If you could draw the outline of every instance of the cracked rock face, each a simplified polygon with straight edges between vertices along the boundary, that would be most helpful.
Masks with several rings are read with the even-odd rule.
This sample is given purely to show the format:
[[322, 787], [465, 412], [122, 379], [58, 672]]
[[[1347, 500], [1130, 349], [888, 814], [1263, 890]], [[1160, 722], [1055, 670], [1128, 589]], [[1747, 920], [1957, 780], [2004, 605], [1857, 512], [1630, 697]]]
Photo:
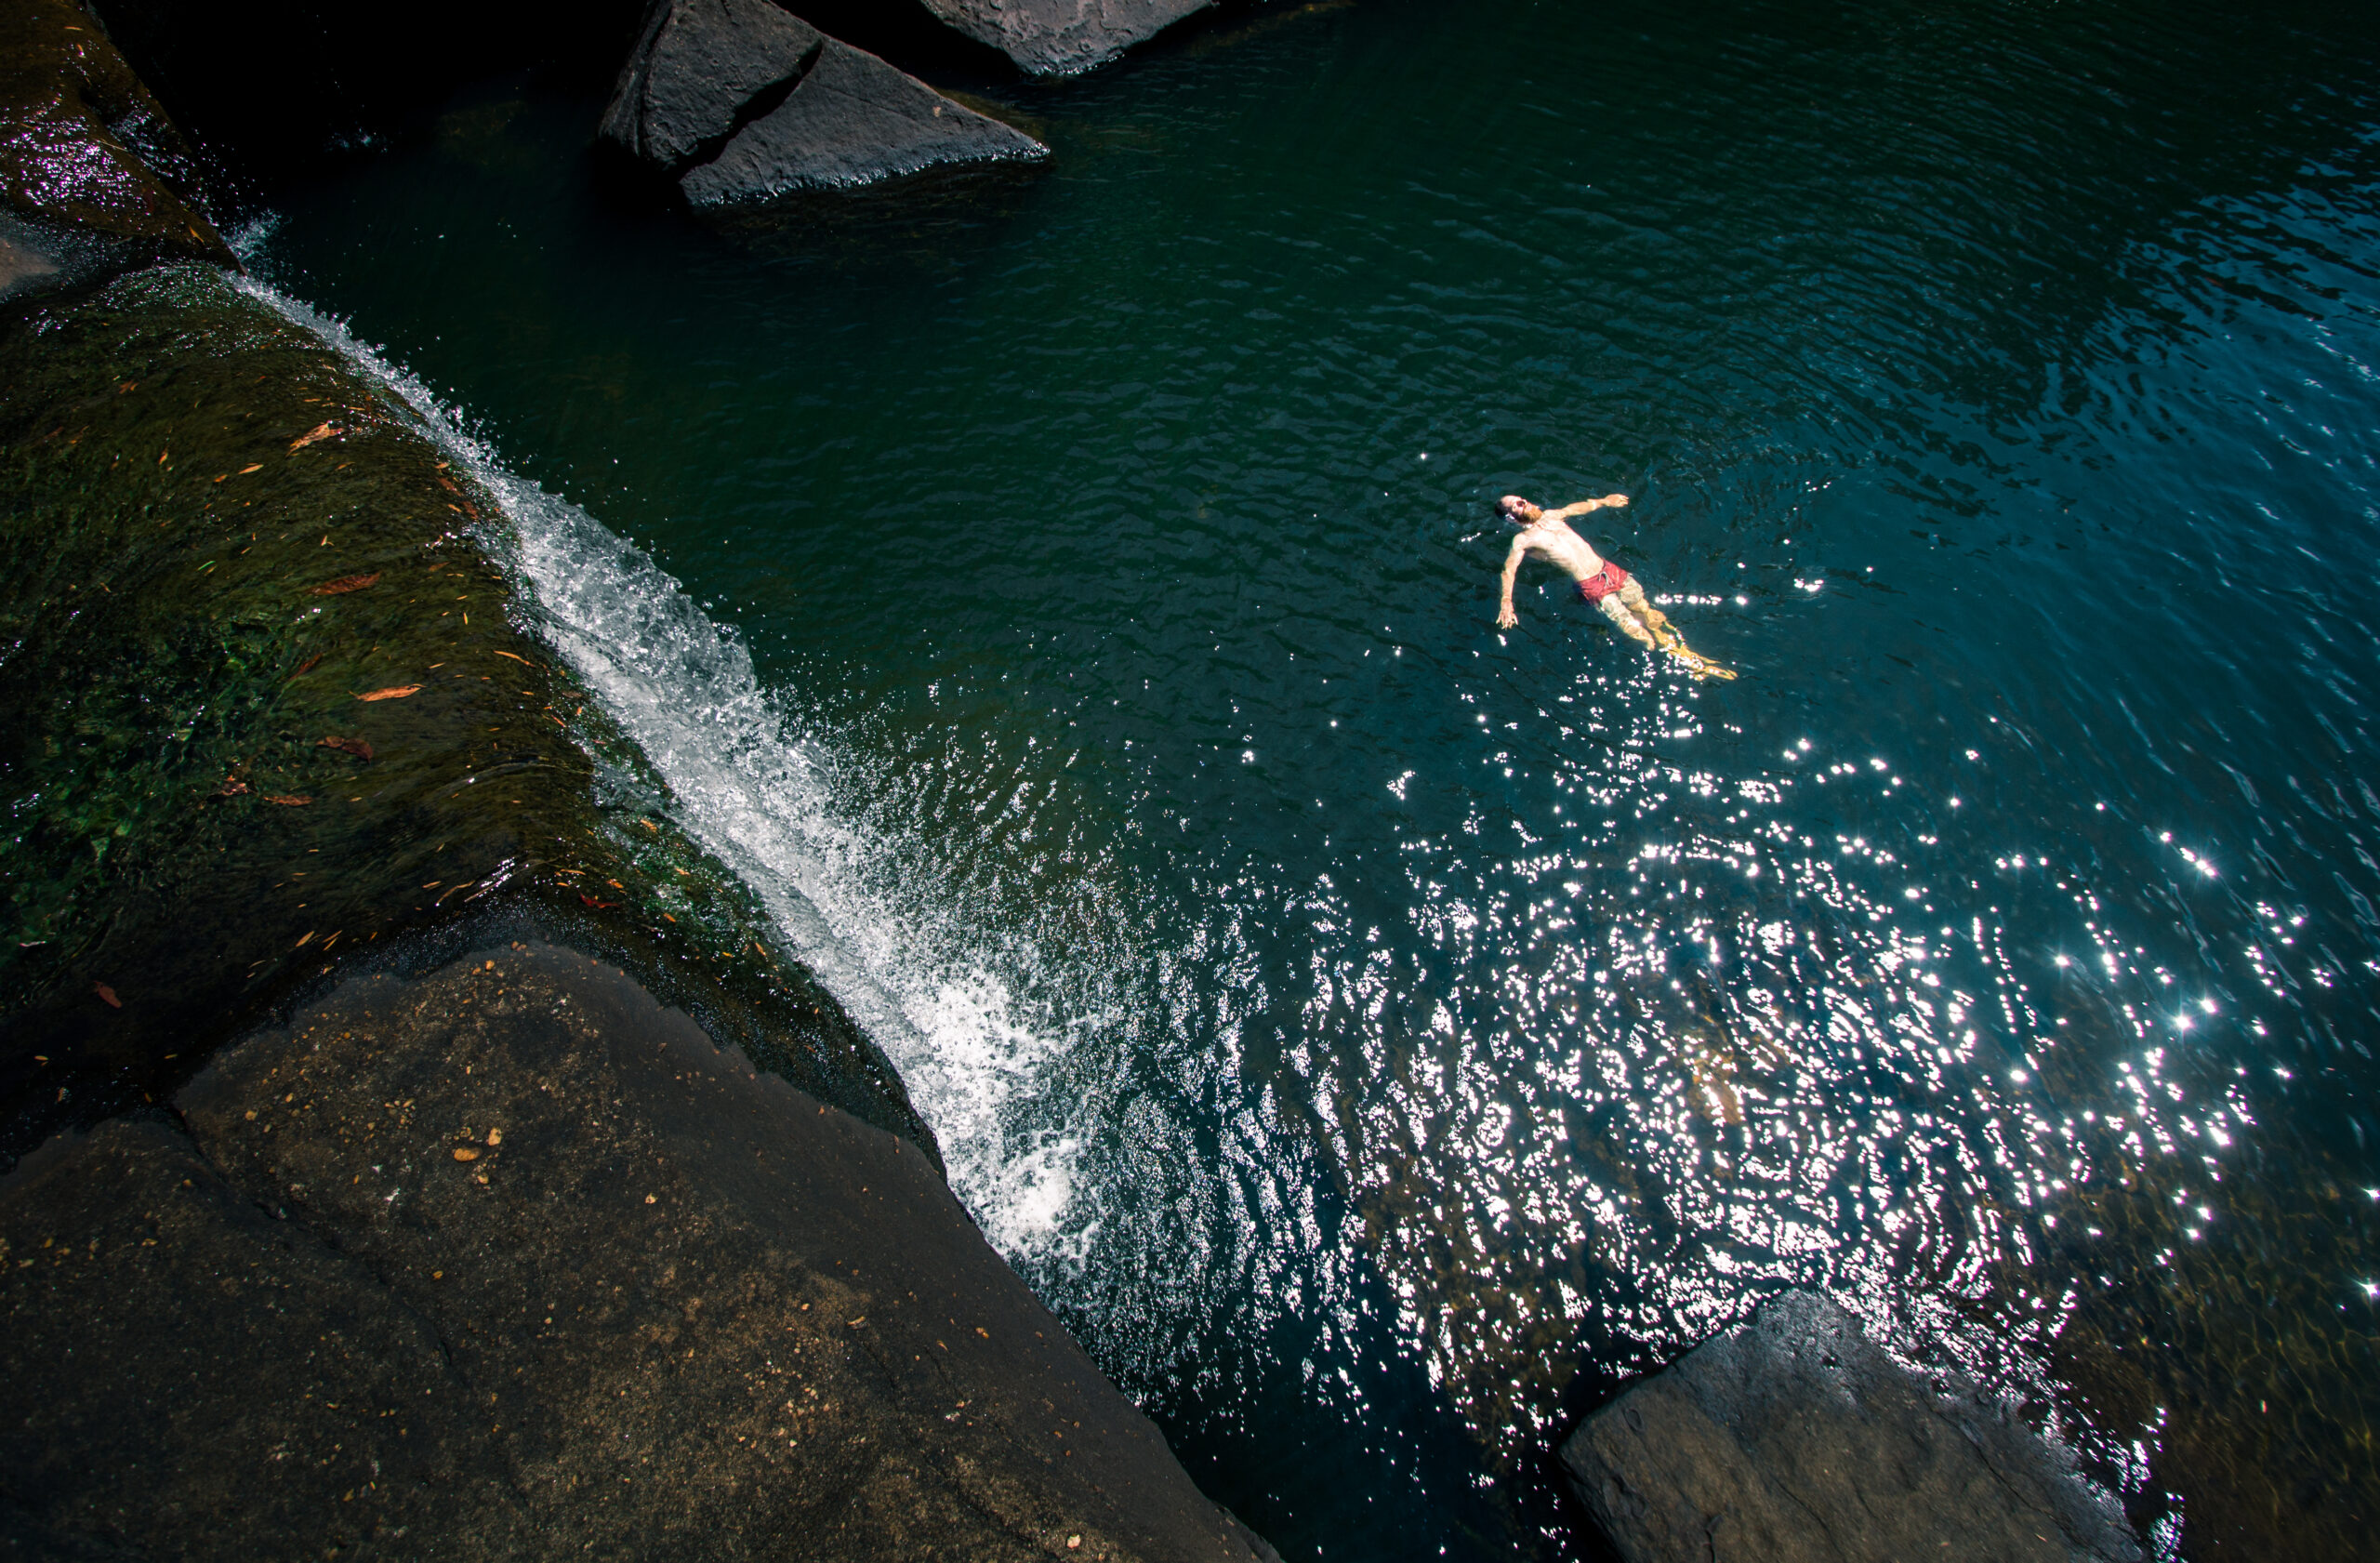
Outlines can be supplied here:
[[554, 945], [500, 943], [422, 976], [366, 975], [225, 1053], [182, 1093], [179, 1118], [117, 1119], [29, 1155], [0, 1188], [0, 1556], [161, 1557], [694, 1556], [835, 1559], [1134, 1559], [1248, 1563], [1270, 1551], [1196, 1490], [1153, 1426], [1116, 1391], [983, 1239], [919, 1149], [757, 1071], [613, 969]]
[[599, 127], [602, 138], [672, 178], [698, 208], [754, 205], [801, 192], [845, 190], [935, 167], [1040, 159], [1047, 150], [1024, 133], [955, 102], [877, 58], [826, 35], [767, 0], [657, 0]]
[[1789, 1292], [1767, 1303], [1752, 1320], [1699, 1346], [1665, 1371], [1641, 1381], [1586, 1420], [1560, 1450], [1571, 1483], [1626, 1563], [2136, 1563], [2142, 1554], [2111, 1497], [2079, 1475], [2069, 1453], [2045, 1442], [2007, 1408], [1958, 1383], [1930, 1383], [1898, 1365], [1866, 1339], [1855, 1319], [1815, 1292]]
[[1177, 21], [1210, 7], [1212, 0], [923, 0], [928, 8], [954, 29], [1007, 55], [1023, 72], [1040, 76], [1068, 75], [1104, 65]]

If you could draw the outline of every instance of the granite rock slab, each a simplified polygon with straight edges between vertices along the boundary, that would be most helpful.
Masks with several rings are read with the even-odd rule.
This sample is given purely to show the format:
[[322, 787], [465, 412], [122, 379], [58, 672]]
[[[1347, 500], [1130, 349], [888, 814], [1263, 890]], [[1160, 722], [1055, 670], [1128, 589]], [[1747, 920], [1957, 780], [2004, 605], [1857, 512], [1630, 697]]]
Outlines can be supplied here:
[[2004, 1405], [1955, 1380], [1924, 1378], [1902, 1367], [1867, 1339], [1856, 1320], [1822, 1295], [1799, 1291], [1770, 1300], [1750, 1321], [1706, 1343], [1590, 1415], [1560, 1450], [1574, 1489], [1626, 1563], [2135, 1563], [2143, 1556], [2113, 1498], [2080, 1475], [2069, 1453], [2043, 1439]]
[[560, 945], [507, 941], [416, 976], [369, 972], [219, 1054], [167, 1113], [117, 1119], [28, 1155], [0, 1192], [0, 1556], [382, 1557], [661, 1556], [1254, 1561], [1271, 1551], [1196, 1490], [1156, 1429], [1104, 1376], [986, 1243], [919, 1148], [757, 1070], [615, 969]]

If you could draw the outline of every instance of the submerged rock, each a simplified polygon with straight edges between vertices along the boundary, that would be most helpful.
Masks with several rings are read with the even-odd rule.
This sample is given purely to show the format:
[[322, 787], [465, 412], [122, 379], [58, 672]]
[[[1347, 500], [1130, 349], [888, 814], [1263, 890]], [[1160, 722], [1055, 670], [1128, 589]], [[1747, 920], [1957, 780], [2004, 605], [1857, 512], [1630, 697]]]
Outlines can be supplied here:
[[1791, 1292], [1768, 1302], [1750, 1321], [1704, 1344], [1593, 1414], [1564, 1445], [1560, 1455], [1576, 1490], [1627, 1563], [2136, 1563], [2142, 1553], [2111, 1498], [2080, 1476], [2069, 1454], [2048, 1444], [2002, 1405], [1958, 1383], [1938, 1388], [1900, 1367], [1865, 1338], [1855, 1319], [1817, 1293]]
[[235, 258], [194, 204], [199, 188], [192, 151], [92, 15], [69, 0], [15, 0], [0, 8], [0, 200], [16, 219], [0, 227], [0, 298], [97, 272], [179, 256], [236, 267]]
[[1033, 75], [1054, 76], [1080, 73], [1106, 63], [1170, 25], [1210, 7], [1214, 0], [922, 0], [928, 8], [954, 29], [1007, 55], [1022, 70]]
[[180, 1119], [118, 1119], [44, 1147], [0, 1185], [0, 1463], [9, 1473], [0, 1551], [69, 1556], [104, 1542], [153, 1556], [238, 1559], [312, 1556], [355, 1544], [417, 1557], [662, 1556], [1253, 1563], [1271, 1552], [1195, 1489], [1162, 1440], [990, 1249], [917, 1147], [800, 1093], [575, 948], [507, 940], [415, 977], [357, 974], [320, 1003], [230, 1048], [179, 1098]]
[[1025, 134], [948, 99], [874, 56], [828, 36], [767, 0], [657, 0], [598, 129], [603, 139], [677, 180], [696, 207], [753, 205], [800, 192], [842, 190], [940, 166], [1039, 159], [1047, 150]]

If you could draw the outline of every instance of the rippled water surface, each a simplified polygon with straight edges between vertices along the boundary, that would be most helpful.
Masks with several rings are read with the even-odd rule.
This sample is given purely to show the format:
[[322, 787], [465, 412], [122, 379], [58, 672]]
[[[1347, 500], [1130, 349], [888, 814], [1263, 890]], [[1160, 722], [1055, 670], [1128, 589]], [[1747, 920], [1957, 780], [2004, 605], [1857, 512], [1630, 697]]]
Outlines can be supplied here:
[[[1186, 33], [1078, 85], [973, 84], [1054, 149], [1038, 176], [910, 191], [722, 236], [607, 190], [583, 156], [595, 103], [538, 84], [482, 89], [377, 158], [283, 198], [256, 254], [280, 288], [350, 319], [475, 423], [523, 523], [520, 557], [559, 642], [673, 784], [684, 823], [743, 873], [893, 1051], [985, 1228], [1172, 1435], [1198, 1478], [1294, 1556], [1568, 1556], [1544, 1449], [1580, 1409], [1791, 1283], [1828, 1287], [1905, 1353], [1983, 1373], [2066, 1430], [2162, 1550], [2192, 1556], [2349, 1556], [2375, 1514], [2375, 991], [2380, 808], [2373, 770], [2380, 502], [2380, 17], [2360, 6], [1360, 3], [1277, 7]], [[1696, 686], [1614, 637], [1541, 566], [1524, 572], [1519, 629], [1493, 627], [1500, 492], [1559, 502], [1619, 488], [1634, 503], [1589, 528], [1740, 682]]]

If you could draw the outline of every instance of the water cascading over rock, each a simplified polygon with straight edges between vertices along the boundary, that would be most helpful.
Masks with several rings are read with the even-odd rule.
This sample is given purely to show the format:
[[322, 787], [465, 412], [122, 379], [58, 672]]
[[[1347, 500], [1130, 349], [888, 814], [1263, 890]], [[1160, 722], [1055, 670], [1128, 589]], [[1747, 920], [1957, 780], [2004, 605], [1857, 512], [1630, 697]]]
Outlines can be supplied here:
[[301, 308], [177, 254], [231, 262], [194, 203], [126, 144], [135, 110], [157, 146], [181, 145], [91, 20], [55, 0], [3, 0], [0, 189], [45, 249], [0, 251], [29, 296], [0, 303], [0, 775], [11, 824], [0, 993], [0, 1556], [251, 1558], [377, 1550], [469, 1558], [558, 1554], [1255, 1563], [1271, 1551], [1197, 1490], [1155, 1429], [1100, 1373], [959, 1208], [897, 1076], [729, 872], [674, 826], [667, 788], [536, 634], [540, 608], [503, 563], [514, 537], [495, 472], [397, 378]]

